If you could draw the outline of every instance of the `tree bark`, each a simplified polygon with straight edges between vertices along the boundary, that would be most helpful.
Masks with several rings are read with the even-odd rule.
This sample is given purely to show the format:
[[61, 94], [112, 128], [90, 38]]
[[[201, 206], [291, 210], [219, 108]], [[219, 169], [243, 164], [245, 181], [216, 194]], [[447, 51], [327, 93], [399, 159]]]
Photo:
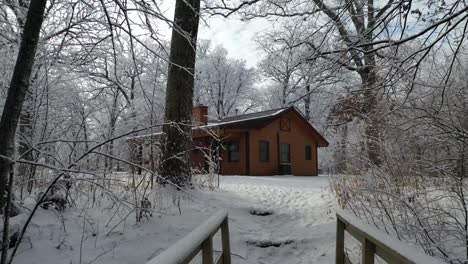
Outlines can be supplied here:
[[379, 108], [377, 98], [379, 89], [377, 89], [377, 76], [375, 70], [375, 54], [366, 55], [366, 67], [360, 74], [362, 82], [364, 101], [362, 114], [366, 124], [365, 131], [368, 159], [373, 165], [380, 166], [382, 162], [381, 159], [381, 146], [382, 142], [381, 133], [381, 129], [383, 121], [378, 113]]
[[287, 96], [289, 84], [290, 74], [288, 73], [285, 78], [283, 83], [282, 90], [281, 107], [286, 107], [287, 103]]
[[[371, 50], [373, 49], [373, 45], [369, 45], [364, 48], [364, 60], [366, 67], [364, 67], [361, 77], [363, 82], [364, 96], [366, 99], [365, 107], [367, 116], [366, 119], [366, 129], [365, 129], [367, 145], [367, 150], [370, 162], [377, 166], [380, 166], [382, 162], [381, 157], [381, 146], [382, 142], [381, 133], [381, 129], [383, 121], [378, 113], [377, 98], [377, 92], [381, 89], [377, 89], [378, 81], [376, 66], [376, 52]], [[364, 42], [369, 43], [375, 39], [373, 30], [376, 22], [375, 17], [374, 0], [367, 0], [367, 32], [363, 34]]]
[[311, 97], [310, 90], [310, 84], [307, 84], [306, 89], [306, 94], [304, 98], [305, 117], [307, 120], [309, 122], [311, 121], [310, 108]]
[[193, 104], [194, 78], [194, 72], [196, 53], [196, 44], [199, 20], [200, 0], [177, 0], [176, 3], [171, 43], [170, 60], [166, 93], [165, 119], [166, 123], [163, 127], [164, 136], [163, 139], [163, 154], [160, 169], [160, 173], [163, 178], [181, 187], [189, 185], [191, 178], [191, 168], [190, 151], [192, 142], [191, 133], [191, 116]]
[[[32, 69], [39, 39], [40, 31], [43, 20], [43, 16], [47, 0], [31, 0], [27, 15], [26, 22], [24, 28], [22, 39], [10, 86], [8, 90], [7, 97], [0, 122], [0, 155], [12, 158], [15, 152], [14, 140], [24, 99], [29, 86]], [[8, 159], [0, 158], [0, 208], [3, 208], [6, 203], [5, 193], [8, 182], [8, 177], [11, 163]]]

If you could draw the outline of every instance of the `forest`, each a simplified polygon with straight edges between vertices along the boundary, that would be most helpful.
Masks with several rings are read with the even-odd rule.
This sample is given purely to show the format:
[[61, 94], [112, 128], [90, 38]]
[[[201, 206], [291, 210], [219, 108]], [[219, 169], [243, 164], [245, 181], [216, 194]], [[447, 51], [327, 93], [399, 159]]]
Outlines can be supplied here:
[[[257, 190], [239, 178], [219, 177], [214, 156], [205, 175], [199, 175], [191, 170], [192, 132], [192, 106], [199, 104], [208, 106], [208, 118], [214, 120], [267, 110], [294, 106], [331, 144], [318, 152], [320, 188], [308, 182], [299, 191], [305, 207], [319, 206], [321, 211], [313, 218], [333, 221], [333, 208], [344, 209], [383, 232], [447, 263], [466, 263], [468, 259], [468, 117], [468, 2], [456, 0], [147, 0], [0, 0], [0, 197], [2, 241], [0, 263], [143, 263], [203, 220], [215, 207], [229, 205], [225, 196], [239, 191], [258, 202], [282, 192], [279, 186], [268, 184]], [[241, 48], [260, 55], [254, 59], [233, 53], [234, 38], [218, 42], [210, 38], [209, 28], [221, 21], [239, 21], [254, 35], [250, 45]], [[163, 133], [158, 152], [146, 154], [158, 162], [149, 167], [136, 161], [127, 140], [133, 137]], [[264, 253], [250, 247], [252, 240], [242, 238], [235, 248], [249, 252], [238, 263], [290, 263], [277, 251]], [[313, 263], [332, 263], [331, 243], [324, 243], [322, 253], [302, 253], [296, 263], [310, 263], [310, 257], [326, 253], [331, 259], [317, 260]], [[159, 227], [148, 241], [138, 241], [139, 237], [155, 226]], [[140, 252], [136, 248], [153, 242], [160, 246]], [[120, 251], [133, 257], [119, 259], [113, 252]], [[278, 200], [278, 212], [286, 207], [286, 200]], [[305, 250], [315, 244], [309, 241], [297, 247]], [[319, 202], [307, 199], [310, 189]], [[294, 213], [306, 219], [306, 209]], [[261, 259], [265, 256], [274, 256], [279, 262]], [[256, 32], [255, 23], [267, 25]], [[334, 228], [333, 222], [324, 222], [329, 230]], [[249, 184], [259, 184], [260, 180], [248, 179]]]

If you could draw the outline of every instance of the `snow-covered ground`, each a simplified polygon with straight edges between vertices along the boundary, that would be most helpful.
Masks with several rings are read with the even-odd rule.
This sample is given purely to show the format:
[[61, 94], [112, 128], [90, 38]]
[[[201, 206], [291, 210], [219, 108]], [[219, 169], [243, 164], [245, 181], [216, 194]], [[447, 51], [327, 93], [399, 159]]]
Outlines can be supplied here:
[[[233, 263], [333, 263], [335, 229], [334, 204], [326, 189], [329, 180], [326, 176], [312, 177], [274, 176], [270, 177], [222, 176], [220, 190], [210, 191], [192, 191], [181, 203], [181, 216], [177, 207], [167, 203], [159, 213], [155, 213], [153, 217], [140, 223], [135, 224], [134, 216], [117, 225], [108, 223], [109, 216], [99, 210], [86, 212], [70, 208], [62, 216], [53, 210], [40, 210], [29, 231], [29, 238], [20, 246], [20, 251], [14, 263], [41, 263], [58, 264], [81, 263], [128, 263], [143, 264], [198, 226], [220, 208], [225, 208], [229, 211], [231, 247]], [[213, 248], [218, 251], [221, 247], [219, 240], [215, 239]], [[266, 216], [255, 215], [251, 212], [258, 214], [272, 213]], [[124, 215], [115, 218], [123, 219]], [[267, 247], [270, 243], [276, 245]]]
[[[237, 263], [333, 263], [335, 224], [332, 212], [333, 203], [324, 189], [328, 184], [328, 177], [288, 177], [276, 176], [274, 177], [228, 177], [222, 180], [221, 189], [227, 191], [223, 196], [222, 192], [216, 196], [223, 197], [227, 205], [231, 200], [230, 213], [230, 219], [232, 234], [233, 251], [248, 260], [235, 259]], [[279, 247], [260, 248], [254, 245], [262, 242], [293, 242]], [[268, 216], [255, 216], [250, 214], [249, 209], [272, 210], [273, 214]], [[241, 197], [235, 201], [233, 196]]]

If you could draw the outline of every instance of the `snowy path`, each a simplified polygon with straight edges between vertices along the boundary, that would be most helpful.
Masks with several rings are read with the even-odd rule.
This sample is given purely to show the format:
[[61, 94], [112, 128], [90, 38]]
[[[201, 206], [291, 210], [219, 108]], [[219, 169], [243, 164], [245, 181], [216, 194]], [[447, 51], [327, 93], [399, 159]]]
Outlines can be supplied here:
[[[110, 211], [98, 209], [85, 212], [78, 208], [69, 208], [62, 216], [54, 210], [39, 210], [28, 232], [28, 242], [22, 243], [15, 263], [26, 264], [102, 264], [145, 264], [147, 260], [158, 254], [184, 236], [212, 215], [218, 209], [225, 208], [229, 211], [231, 247], [233, 263], [266, 264], [333, 263], [335, 228], [335, 223], [331, 199], [324, 190], [328, 184], [328, 177], [286, 177], [280, 176], [266, 177], [222, 176], [220, 190], [210, 191], [195, 190], [181, 201], [181, 215], [171, 199], [163, 195], [162, 204], [157, 205], [161, 209], [151, 218], [135, 225], [134, 215], [114, 228], [114, 224], [108, 224]], [[272, 215], [258, 216], [249, 213], [252, 209], [262, 212], [272, 210]], [[220, 249], [220, 241], [215, 236], [214, 249]], [[115, 218], [114, 222], [124, 218], [124, 214]], [[264, 247], [271, 243], [277, 246]]]
[[[246, 260], [234, 257], [235, 263], [333, 263], [335, 223], [331, 209], [332, 205], [330, 199], [324, 190], [329, 180], [325, 177], [284, 177], [280, 176], [268, 177], [256, 177], [232, 176], [222, 178], [221, 189], [227, 192], [215, 194], [216, 199], [226, 203], [230, 211], [231, 235], [234, 253], [243, 256]], [[254, 216], [249, 212], [252, 208], [261, 210], [271, 210], [274, 214], [266, 216]], [[257, 247], [271, 242], [278, 244], [284, 243], [278, 247]]]

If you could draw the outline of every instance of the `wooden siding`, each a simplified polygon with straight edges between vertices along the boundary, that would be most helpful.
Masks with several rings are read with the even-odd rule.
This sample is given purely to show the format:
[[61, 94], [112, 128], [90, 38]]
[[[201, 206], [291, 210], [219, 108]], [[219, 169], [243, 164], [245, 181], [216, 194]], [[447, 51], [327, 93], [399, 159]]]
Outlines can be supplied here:
[[228, 132], [223, 135], [223, 138], [225, 138], [224, 142], [237, 141], [239, 142], [239, 147], [240, 157], [238, 161], [228, 161], [228, 150], [221, 150], [221, 160], [222, 158], [221, 167], [221, 174], [226, 175], [247, 175], [246, 166], [246, 156], [247, 158], [246, 151], [247, 151], [246, 146], [246, 135], [244, 131], [231, 131], [233, 132]]
[[[319, 144], [321, 136], [317, 134], [313, 128], [295, 111], [289, 111], [275, 119], [271, 119], [266, 123], [262, 123], [262, 126], [247, 128], [216, 128], [208, 132], [202, 129], [193, 131], [192, 136], [194, 140], [194, 146], [204, 147], [208, 147], [213, 140], [210, 134], [217, 134], [224, 142], [239, 141], [239, 147], [240, 157], [238, 161], [228, 161], [228, 151], [221, 149], [220, 161], [221, 169], [220, 174], [225, 175], [254, 175], [258, 176], [267, 175], [280, 175], [279, 152], [279, 145], [283, 143], [290, 144], [291, 156], [291, 175], [313, 176], [318, 174], [318, 167], [317, 148]], [[195, 150], [191, 154], [193, 173], [204, 173], [205, 165], [205, 157], [203, 151]], [[259, 147], [259, 141], [269, 141], [269, 161], [260, 161]], [[147, 145], [148, 137], [129, 141], [131, 149], [135, 152], [137, 144]], [[312, 160], [306, 160], [305, 149], [306, 145], [310, 145], [312, 149]], [[159, 135], [151, 139], [152, 142], [159, 141]], [[142, 165], [149, 166], [145, 162], [147, 158], [143, 157]], [[320, 145], [329, 144], [326, 141]], [[133, 157], [136, 163], [137, 158]], [[290, 121], [285, 122], [285, 119]]]
[[[309, 176], [317, 175], [317, 140], [309, 131], [306, 125], [295, 113], [291, 112], [282, 117], [290, 119], [290, 127], [289, 131], [280, 130], [281, 122], [280, 118], [273, 121], [268, 125], [261, 129], [257, 130], [251, 130], [250, 135], [250, 175], [275, 175], [279, 174], [279, 154], [278, 143], [286, 143], [291, 145], [291, 174]], [[270, 158], [268, 162], [261, 162], [259, 159], [259, 141], [264, 140], [270, 142]], [[305, 145], [312, 145], [312, 160], [306, 160], [305, 153]]]

